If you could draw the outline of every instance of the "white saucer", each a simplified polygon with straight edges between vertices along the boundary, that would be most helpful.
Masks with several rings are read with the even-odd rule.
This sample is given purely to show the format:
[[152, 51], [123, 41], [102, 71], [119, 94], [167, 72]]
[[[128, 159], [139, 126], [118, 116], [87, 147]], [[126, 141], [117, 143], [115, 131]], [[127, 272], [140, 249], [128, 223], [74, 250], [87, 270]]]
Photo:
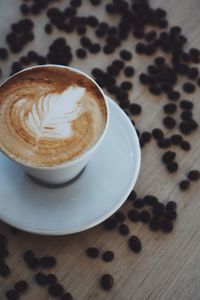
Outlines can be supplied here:
[[121, 110], [117, 104], [109, 98], [110, 116], [110, 122], [107, 135], [82, 174], [75, 182], [65, 187], [53, 189], [42, 187], [33, 182], [17, 165], [0, 153], [0, 219], [9, 224], [22, 230], [38, 234], [55, 235], [69, 234], [82, 231], [92, 227], [100, 223], [110, 216], [121, 206], [128, 196], [134, 186], [139, 173], [141, 154], [137, 135], [133, 126], [126, 114]]

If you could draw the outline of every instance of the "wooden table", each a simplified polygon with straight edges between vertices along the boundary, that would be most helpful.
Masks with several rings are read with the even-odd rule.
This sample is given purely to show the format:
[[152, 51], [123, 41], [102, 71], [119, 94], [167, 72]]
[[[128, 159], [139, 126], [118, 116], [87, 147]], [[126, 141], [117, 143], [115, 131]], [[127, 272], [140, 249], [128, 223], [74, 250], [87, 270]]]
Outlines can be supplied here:
[[[29, 290], [21, 299], [51, 299], [46, 289], [38, 287], [34, 280], [35, 272], [27, 269], [21, 257], [25, 250], [32, 249], [39, 255], [55, 255], [58, 262], [56, 267], [52, 270], [67, 290], [73, 294], [74, 298], [79, 300], [94, 299], [102, 300], [107, 299], [123, 300], [166, 299], [200, 299], [200, 188], [198, 183], [194, 183], [188, 192], [181, 192], [177, 185], [178, 181], [186, 176], [187, 172], [193, 168], [200, 169], [200, 140], [199, 129], [187, 139], [192, 142], [192, 150], [188, 152], [178, 151], [178, 160], [180, 167], [175, 175], [169, 175], [160, 161], [163, 152], [156, 147], [154, 141], [144, 147], [142, 151], [142, 162], [141, 171], [135, 189], [140, 197], [146, 194], [154, 194], [165, 203], [169, 200], [175, 200], [178, 205], [178, 218], [175, 224], [175, 228], [171, 234], [164, 234], [151, 232], [146, 225], [139, 223], [135, 224], [127, 221], [132, 233], [140, 237], [143, 245], [143, 249], [140, 254], [133, 254], [127, 246], [127, 239], [119, 235], [117, 231], [106, 232], [101, 225], [81, 233], [67, 236], [53, 237], [39, 236], [26, 233], [15, 235], [11, 234], [6, 224], [0, 223], [0, 231], [8, 236], [10, 254], [7, 260], [12, 272], [7, 279], [0, 278], [0, 299], [4, 299], [5, 292], [12, 287], [17, 280], [26, 279], [30, 285]], [[155, 0], [151, 1], [153, 7], [159, 6], [167, 10], [170, 25], [180, 25], [189, 40], [188, 46], [200, 47], [200, 2], [196, 0]], [[142, 130], [151, 130], [157, 125], [162, 123], [162, 105], [167, 102], [164, 96], [157, 98], [149, 94], [147, 90], [138, 83], [137, 75], [133, 77], [134, 89], [131, 95], [131, 100], [142, 104], [143, 114], [139, 117], [135, 118], [138, 128]], [[49, 37], [43, 35], [43, 26], [47, 21], [46, 17], [35, 16], [35, 34], [37, 38], [24, 49], [22, 54], [26, 54], [30, 50], [34, 48], [41, 54], [46, 54], [48, 44], [58, 35], [67, 36], [55, 30]], [[1, 2], [0, 23], [1, 43], [3, 47], [5, 36], [9, 29], [11, 23], [21, 19], [18, 6], [20, 1], [7, 0]], [[91, 55], [86, 61], [75, 59], [71, 65], [78, 67], [89, 74], [92, 67], [98, 66], [106, 67], [110, 60], [110, 56], [99, 55], [97, 59]], [[95, 246], [102, 250], [114, 250], [116, 259], [109, 263], [104, 263], [100, 258], [93, 260], [85, 256], [85, 249], [90, 246]], [[107, 272], [113, 274], [115, 280], [115, 284], [112, 290], [108, 292], [102, 291], [99, 285], [100, 276]], [[152, 57], [142, 57], [134, 53], [133, 64], [138, 75], [152, 61]], [[19, 55], [11, 55], [8, 61], [0, 64], [3, 71], [2, 81], [9, 75], [10, 66], [21, 54]], [[189, 98], [195, 102], [195, 116], [198, 121], [200, 113], [199, 89], [196, 93], [189, 96], [183, 94], [183, 98]], [[96, 8], [92, 11], [90, 6], [90, 12], [98, 15], [101, 20], [106, 18], [104, 11]], [[136, 44], [133, 40], [125, 42], [124, 47], [133, 50]], [[77, 39], [70, 34], [68, 38], [73, 48], [78, 45]], [[123, 205], [122, 210], [126, 211], [132, 206], [128, 202]], [[59, 7], [65, 7], [67, 1], [59, 1]], [[87, 4], [81, 9], [88, 15]]]

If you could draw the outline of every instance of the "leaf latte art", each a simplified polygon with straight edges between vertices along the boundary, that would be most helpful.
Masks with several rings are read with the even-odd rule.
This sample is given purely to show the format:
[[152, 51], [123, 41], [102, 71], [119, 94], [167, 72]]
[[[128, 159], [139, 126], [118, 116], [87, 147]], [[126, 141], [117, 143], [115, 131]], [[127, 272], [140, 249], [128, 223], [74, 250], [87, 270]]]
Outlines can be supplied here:
[[54, 67], [39, 67], [24, 71], [12, 77], [0, 87], [0, 146], [2, 151], [10, 157], [29, 164], [39, 166], [52, 166], [60, 164], [73, 159], [85, 152], [88, 149], [98, 140], [105, 127], [107, 117], [105, 103], [102, 95], [96, 85], [91, 81], [82, 75], [68, 70], [69, 69]]

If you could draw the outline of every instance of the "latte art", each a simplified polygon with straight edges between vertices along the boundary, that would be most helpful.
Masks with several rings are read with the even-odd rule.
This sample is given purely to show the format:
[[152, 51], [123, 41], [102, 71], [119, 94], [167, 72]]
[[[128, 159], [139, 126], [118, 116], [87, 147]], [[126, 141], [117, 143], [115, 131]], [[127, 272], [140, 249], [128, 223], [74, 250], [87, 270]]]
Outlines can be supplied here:
[[100, 137], [105, 127], [107, 116], [105, 102], [102, 94], [94, 83], [82, 75], [63, 68], [42, 66], [24, 71], [12, 77], [0, 87], [0, 149], [9, 156], [22, 162], [37, 166], [54, 166], [66, 162], [75, 158], [83, 153], [93, 145]]
[[[34, 103], [31, 110], [26, 117], [26, 111], [22, 109], [21, 116], [25, 123], [26, 128], [38, 139], [42, 137], [47, 138], [69, 138], [72, 133], [71, 122], [78, 118], [81, 112], [81, 105], [82, 107], [82, 112], [84, 109], [84, 103], [81, 99], [85, 92], [85, 88], [77, 87], [68, 87], [63, 93], [59, 94], [50, 94], [40, 97], [37, 103]], [[23, 106], [24, 98], [15, 105]]]

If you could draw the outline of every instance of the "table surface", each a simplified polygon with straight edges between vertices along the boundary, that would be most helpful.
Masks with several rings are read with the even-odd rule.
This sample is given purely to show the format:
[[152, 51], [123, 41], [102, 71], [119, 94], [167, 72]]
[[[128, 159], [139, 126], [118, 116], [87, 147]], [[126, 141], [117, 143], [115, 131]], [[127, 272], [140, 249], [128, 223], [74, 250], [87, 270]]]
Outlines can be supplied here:
[[[40, 256], [47, 255], [56, 256], [58, 262], [56, 267], [52, 270], [66, 289], [78, 300], [91, 299], [115, 299], [124, 300], [133, 299], [137, 300], [152, 299], [200, 299], [200, 224], [199, 220], [200, 210], [200, 188], [198, 183], [193, 183], [188, 192], [181, 192], [176, 184], [185, 177], [187, 172], [192, 169], [199, 169], [200, 165], [200, 140], [199, 129], [187, 139], [192, 142], [192, 150], [188, 152], [179, 151], [177, 157], [180, 167], [177, 173], [169, 175], [160, 161], [163, 151], [158, 149], [153, 141], [142, 149], [142, 164], [140, 174], [135, 189], [140, 197], [152, 193], [165, 203], [169, 200], [175, 200], [178, 205], [178, 217], [173, 232], [169, 234], [155, 233], [150, 231], [147, 226], [140, 223], [135, 224], [127, 221], [132, 234], [139, 236], [144, 247], [139, 254], [132, 253], [127, 246], [127, 238], [119, 235], [117, 231], [106, 232], [101, 224], [92, 229], [74, 235], [55, 237], [34, 235], [22, 232], [17, 235], [13, 235], [6, 224], [0, 223], [0, 231], [8, 236], [10, 254], [7, 260], [12, 272], [7, 279], [0, 278], [0, 299], [4, 299], [5, 292], [19, 279], [26, 279], [30, 285], [29, 291], [20, 299], [50, 299], [46, 289], [38, 287], [34, 281], [35, 272], [26, 268], [22, 258], [23, 250], [32, 249]], [[151, 1], [153, 7], [159, 6], [167, 10], [170, 25], [178, 25], [182, 27], [184, 33], [188, 38], [188, 47], [200, 47], [200, 17], [199, 13], [200, 5], [199, 0], [187, 0], [183, 1], [175, 0], [155, 0]], [[134, 87], [130, 98], [134, 101], [142, 104], [143, 114], [135, 119], [139, 130], [151, 130], [156, 126], [162, 127], [162, 105], [167, 102], [164, 96], [158, 97], [153, 96], [142, 86], [138, 82], [138, 78], [134, 75], [133, 80]], [[46, 54], [48, 46], [56, 36], [67, 36], [56, 30], [48, 37], [43, 32], [43, 26], [47, 21], [45, 14], [34, 17], [36, 39], [25, 47], [21, 55], [10, 55], [9, 60], [0, 64], [3, 71], [2, 81], [9, 76], [11, 63], [33, 48], [42, 54]], [[4, 38], [9, 29], [10, 24], [20, 19], [19, 5], [21, 1], [5, 0], [1, 2], [0, 23], [1, 45], [4, 46]], [[110, 61], [110, 56], [99, 55], [94, 59], [92, 55], [83, 61], [74, 58], [72, 65], [90, 74], [91, 68], [98, 66], [104, 68]], [[85, 249], [90, 246], [95, 246], [102, 250], [114, 250], [116, 259], [109, 263], [105, 263], [100, 259], [92, 260], [85, 256]], [[113, 289], [108, 292], [102, 291], [99, 285], [99, 277], [106, 272], [114, 275], [115, 283]], [[144, 57], [134, 54], [132, 62], [137, 74], [145, 70], [146, 66], [152, 61], [154, 57]], [[107, 19], [104, 10], [99, 8], [93, 8], [85, 1], [84, 5], [80, 10], [87, 15], [89, 10], [91, 13], [98, 14], [99, 19]], [[194, 101], [195, 107], [194, 114], [198, 121], [200, 116], [199, 89], [189, 97], [182, 92], [183, 98], [188, 98]], [[131, 39], [125, 42], [123, 47], [134, 51], [136, 40]], [[77, 48], [78, 42], [70, 33], [67, 38], [73, 48]], [[130, 206], [130, 202], [126, 202], [120, 210], [127, 211]], [[59, 1], [57, 5], [64, 8], [67, 1]], [[109, 22], [114, 22], [115, 18], [111, 17]]]

